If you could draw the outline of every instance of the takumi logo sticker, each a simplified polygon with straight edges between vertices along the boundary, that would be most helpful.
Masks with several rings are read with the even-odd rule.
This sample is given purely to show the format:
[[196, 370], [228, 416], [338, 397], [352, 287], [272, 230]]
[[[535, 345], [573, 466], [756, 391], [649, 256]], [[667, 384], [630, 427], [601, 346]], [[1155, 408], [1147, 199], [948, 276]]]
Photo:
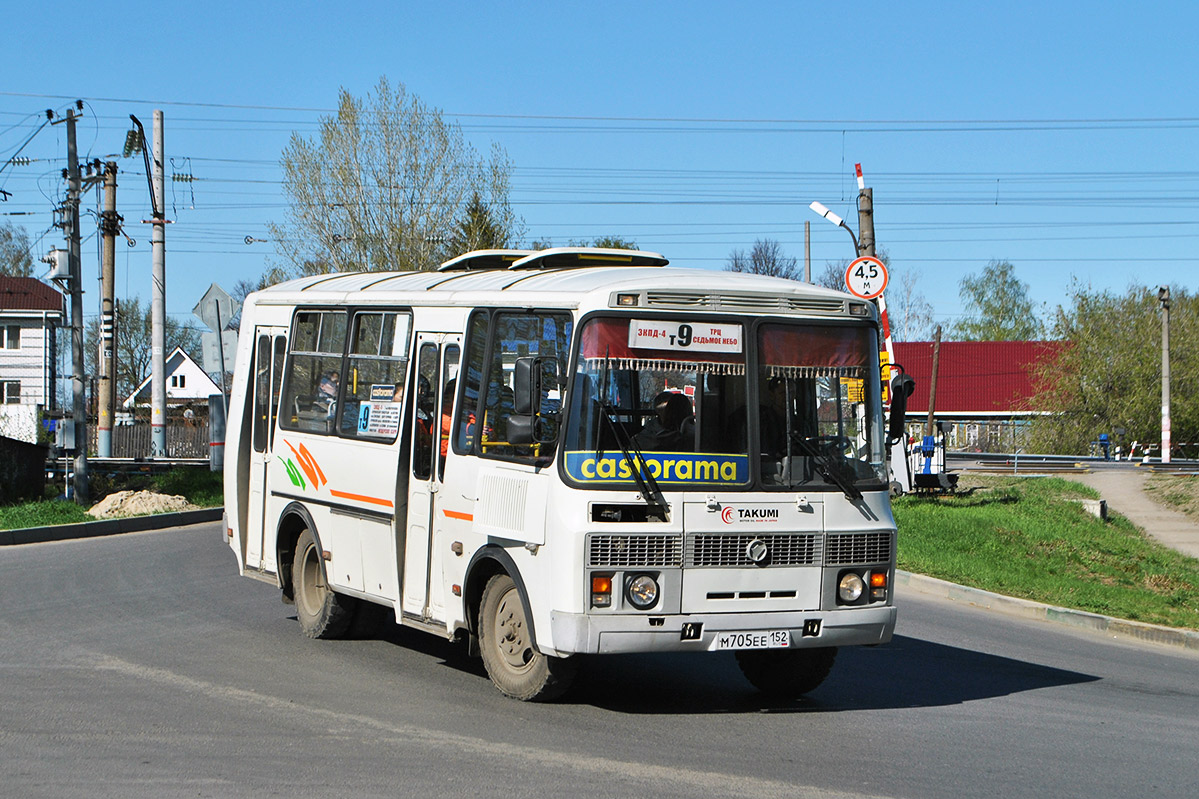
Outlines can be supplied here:
[[740, 523], [774, 523], [780, 521], [780, 513], [778, 508], [764, 508], [760, 507], [742, 508], [736, 508], [727, 505], [721, 512], [721, 519], [725, 524]]

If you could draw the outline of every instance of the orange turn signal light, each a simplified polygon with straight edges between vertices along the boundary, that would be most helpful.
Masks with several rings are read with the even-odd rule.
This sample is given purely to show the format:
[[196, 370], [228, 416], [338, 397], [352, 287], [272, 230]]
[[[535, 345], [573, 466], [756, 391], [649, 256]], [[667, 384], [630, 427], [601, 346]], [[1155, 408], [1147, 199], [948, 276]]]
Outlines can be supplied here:
[[884, 572], [873, 572], [870, 576], [870, 587], [875, 588], [886, 587], [887, 583], [887, 574]]
[[610, 594], [612, 589], [612, 580], [611, 576], [605, 575], [593, 575], [592, 580], [592, 594]]

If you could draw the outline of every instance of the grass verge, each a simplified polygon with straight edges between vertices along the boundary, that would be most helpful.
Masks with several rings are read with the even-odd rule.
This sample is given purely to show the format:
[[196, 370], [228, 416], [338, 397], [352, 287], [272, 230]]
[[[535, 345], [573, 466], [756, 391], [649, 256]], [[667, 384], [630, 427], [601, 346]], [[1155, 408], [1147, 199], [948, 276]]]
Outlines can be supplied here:
[[[184, 496], [191, 504], [201, 507], [217, 507], [223, 503], [223, 484], [222, 473], [209, 471], [207, 467], [177, 467], [161, 474], [152, 475], [139, 473], [108, 475], [94, 474], [90, 486], [93, 503], [112, 493], [123, 490], [149, 490], [157, 493]], [[0, 529], [14, 529], [95, 521], [84, 509], [74, 503], [61, 500], [44, 500], [0, 507]]]
[[1163, 506], [1184, 513], [1193, 520], [1199, 521], [1199, 477], [1185, 475], [1151, 474], [1147, 479], [1145, 485], [1146, 494]]
[[1101, 521], [1071, 499], [1096, 498], [1094, 490], [1060, 478], [978, 477], [963, 475], [961, 487], [970, 493], [944, 497], [905, 496], [895, 501], [894, 510], [899, 529], [898, 558], [899, 568], [1002, 594], [1131, 620], [1199, 630], [1199, 561], [1159, 545], [1115, 513], [1108, 522]]

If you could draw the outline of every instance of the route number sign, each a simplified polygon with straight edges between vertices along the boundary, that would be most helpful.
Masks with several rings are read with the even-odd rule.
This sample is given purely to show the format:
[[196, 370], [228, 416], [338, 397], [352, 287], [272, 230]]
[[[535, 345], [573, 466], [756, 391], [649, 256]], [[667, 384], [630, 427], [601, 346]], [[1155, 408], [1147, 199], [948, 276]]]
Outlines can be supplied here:
[[850, 293], [862, 299], [874, 299], [882, 294], [888, 282], [888, 275], [886, 266], [881, 260], [872, 256], [864, 256], [858, 258], [850, 263], [846, 270], [845, 277], [845, 285]]

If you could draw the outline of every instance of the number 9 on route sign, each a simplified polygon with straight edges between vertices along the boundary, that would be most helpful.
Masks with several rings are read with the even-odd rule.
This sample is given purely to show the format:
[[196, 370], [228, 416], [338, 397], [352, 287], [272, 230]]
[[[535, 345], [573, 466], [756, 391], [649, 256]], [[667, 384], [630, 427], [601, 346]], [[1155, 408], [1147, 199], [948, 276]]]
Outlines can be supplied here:
[[886, 266], [881, 260], [872, 256], [864, 256], [858, 258], [850, 263], [846, 270], [844, 281], [848, 291], [852, 294], [863, 299], [874, 299], [882, 294], [888, 282], [888, 275]]

